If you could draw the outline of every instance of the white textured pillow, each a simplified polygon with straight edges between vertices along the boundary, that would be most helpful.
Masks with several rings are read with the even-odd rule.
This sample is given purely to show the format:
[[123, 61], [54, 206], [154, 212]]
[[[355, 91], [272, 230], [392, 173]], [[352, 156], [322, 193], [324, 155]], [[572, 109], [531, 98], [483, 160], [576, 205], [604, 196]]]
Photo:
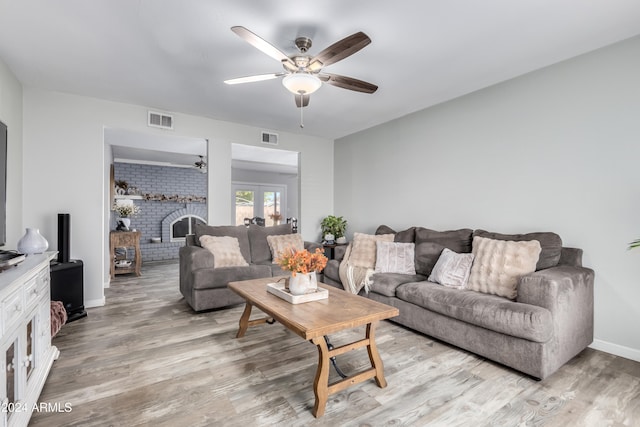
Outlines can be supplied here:
[[485, 238], [476, 236], [473, 240], [473, 253], [475, 257], [468, 282], [467, 289], [485, 293], [498, 295], [511, 299], [515, 299], [517, 295], [517, 285], [521, 276], [535, 272], [541, 250], [541, 246], [538, 240], [524, 241], [508, 241]]
[[429, 281], [440, 284], [444, 286], [459, 289], [463, 289], [467, 285], [474, 258], [474, 253], [464, 253], [460, 254], [444, 247], [427, 281]]
[[267, 239], [272, 255], [272, 262], [276, 264], [276, 259], [281, 256], [282, 253], [289, 250], [298, 251], [304, 250], [304, 242], [302, 236], [299, 234], [285, 234], [283, 235], [268, 235]]
[[353, 266], [374, 269], [376, 262], [376, 242], [380, 241], [393, 242], [394, 238], [394, 234], [370, 235], [356, 232], [354, 235], [351, 251], [349, 258], [349, 264]]
[[415, 275], [415, 243], [388, 242], [384, 241], [378, 241], [376, 245], [376, 249], [375, 273], [395, 273]]
[[249, 265], [242, 255], [240, 248], [238, 239], [234, 237], [222, 236], [216, 236], [204, 235], [199, 238], [202, 247], [210, 251], [214, 256], [214, 268], [222, 267], [241, 266], [247, 266]]

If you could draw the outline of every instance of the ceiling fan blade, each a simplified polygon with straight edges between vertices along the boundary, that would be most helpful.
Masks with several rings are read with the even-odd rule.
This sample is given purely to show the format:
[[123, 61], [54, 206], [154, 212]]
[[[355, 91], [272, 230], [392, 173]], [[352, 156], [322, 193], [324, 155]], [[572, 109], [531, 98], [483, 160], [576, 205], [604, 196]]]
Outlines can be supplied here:
[[261, 81], [273, 79], [285, 75], [285, 73], [272, 73], [270, 74], [256, 75], [236, 78], [223, 81], [225, 83], [231, 85], [244, 83], [248, 83]]
[[375, 92], [378, 88], [378, 86], [368, 82], [345, 76], [327, 73], [324, 73], [317, 76], [323, 81], [328, 84], [345, 89], [371, 94]]
[[327, 66], [343, 59], [355, 53], [371, 43], [371, 39], [367, 35], [362, 32], [358, 32], [333, 44], [322, 51], [311, 60], [309, 67], [310, 71], [317, 71], [324, 66]]
[[230, 29], [243, 39], [264, 53], [281, 62], [286, 62], [295, 65], [291, 59], [284, 53], [254, 33], [242, 26], [234, 26]]
[[308, 106], [310, 98], [310, 95], [302, 95], [302, 101], [300, 95], [294, 95], [296, 106], [299, 108]]

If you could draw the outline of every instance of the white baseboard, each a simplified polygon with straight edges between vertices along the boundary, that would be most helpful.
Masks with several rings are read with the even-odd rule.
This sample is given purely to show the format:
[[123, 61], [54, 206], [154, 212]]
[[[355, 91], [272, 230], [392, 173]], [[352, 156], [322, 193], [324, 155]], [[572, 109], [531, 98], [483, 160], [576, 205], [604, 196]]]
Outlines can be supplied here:
[[640, 362], [640, 349], [635, 349], [620, 345], [601, 340], [595, 339], [589, 347], [597, 350], [605, 352], [632, 360]]
[[106, 302], [105, 296], [100, 299], [90, 300], [85, 300], [84, 304], [86, 308], [90, 308], [104, 306]]

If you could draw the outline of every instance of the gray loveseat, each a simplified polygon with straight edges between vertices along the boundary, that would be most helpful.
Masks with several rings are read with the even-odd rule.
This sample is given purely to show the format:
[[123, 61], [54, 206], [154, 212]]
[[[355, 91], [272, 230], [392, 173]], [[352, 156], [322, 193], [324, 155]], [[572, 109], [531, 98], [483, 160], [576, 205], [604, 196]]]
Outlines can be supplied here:
[[[594, 271], [582, 266], [582, 250], [563, 247], [560, 237], [554, 233], [533, 233], [522, 235], [509, 235], [466, 229], [441, 232], [419, 227], [414, 227], [397, 233], [385, 226], [380, 226], [375, 234], [395, 233], [395, 241], [415, 243], [416, 275], [381, 273], [373, 275], [371, 289], [365, 296], [398, 308], [401, 314], [391, 320], [420, 332], [518, 370], [538, 379], [547, 377], [593, 342], [593, 299]], [[543, 249], [534, 273], [524, 276], [519, 280], [516, 300], [469, 290], [452, 289], [426, 280], [444, 247], [460, 253], [471, 252], [474, 235], [501, 240], [539, 240]], [[339, 265], [345, 253], [345, 247], [337, 247], [334, 260], [330, 260], [324, 271], [324, 282], [334, 286], [342, 287], [339, 275]]]
[[[273, 235], [292, 234], [291, 224], [286, 224], [270, 227], [265, 227], [256, 225], [244, 226], [207, 226], [198, 224], [195, 229], [195, 235], [188, 235], [185, 246], [180, 248], [179, 253], [180, 272], [179, 277], [180, 290], [186, 301], [195, 311], [200, 311], [228, 306], [245, 302], [242, 298], [227, 288], [228, 282], [275, 276], [288, 275], [277, 264], [273, 264], [271, 251], [267, 241], [267, 235]], [[249, 266], [225, 267], [214, 268], [214, 255], [208, 250], [199, 245], [201, 235], [237, 237], [243, 258], [248, 262]], [[305, 248], [311, 251], [322, 247], [319, 243], [305, 242]]]

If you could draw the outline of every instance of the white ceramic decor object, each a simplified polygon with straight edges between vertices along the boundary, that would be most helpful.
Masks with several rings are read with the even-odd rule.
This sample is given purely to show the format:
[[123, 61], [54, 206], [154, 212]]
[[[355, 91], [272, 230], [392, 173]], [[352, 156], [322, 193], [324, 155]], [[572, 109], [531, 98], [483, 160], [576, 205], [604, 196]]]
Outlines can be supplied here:
[[26, 228], [26, 232], [24, 236], [18, 241], [17, 245], [17, 249], [20, 253], [27, 254], [27, 255], [41, 253], [45, 252], [48, 248], [48, 241], [39, 233], [39, 229], [35, 228]]

